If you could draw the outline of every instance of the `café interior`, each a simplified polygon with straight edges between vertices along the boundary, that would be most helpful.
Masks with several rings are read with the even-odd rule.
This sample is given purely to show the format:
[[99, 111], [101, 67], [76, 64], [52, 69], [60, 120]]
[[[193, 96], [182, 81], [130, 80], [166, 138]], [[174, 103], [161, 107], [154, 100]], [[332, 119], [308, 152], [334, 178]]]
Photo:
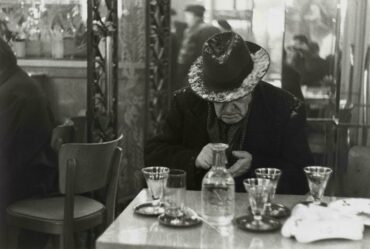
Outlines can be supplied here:
[[[59, 186], [62, 198], [55, 202], [28, 202], [7, 208], [7, 227], [2, 236], [6, 238], [3, 248], [208, 248], [370, 248], [370, 187], [370, 17], [370, 2], [364, 0], [0, 0], [0, 36], [7, 41], [17, 58], [17, 63], [37, 84], [46, 97], [56, 122], [49, 142], [57, 152], [59, 168]], [[235, 219], [227, 226], [218, 227], [209, 222], [201, 213], [201, 191], [186, 191], [185, 205], [195, 212], [187, 221], [173, 221], [160, 220], [147, 208], [158, 209], [149, 205], [152, 197], [143, 167], [150, 167], [144, 161], [144, 149], [146, 141], [160, 133], [171, 105], [173, 92], [182, 88], [177, 75], [177, 59], [186, 31], [186, 8], [190, 5], [204, 6], [204, 22], [217, 28], [223, 32], [232, 30], [244, 39], [260, 45], [270, 54], [270, 66], [263, 78], [265, 82], [289, 92], [304, 103], [306, 118], [305, 129], [315, 165], [324, 167], [331, 172], [324, 194], [325, 207], [320, 204], [309, 210], [310, 205], [298, 207], [294, 204], [309, 200], [312, 189], [305, 195], [276, 195], [274, 201], [282, 204], [288, 214], [278, 220], [279, 226], [271, 225], [254, 230], [247, 226], [254, 222], [239, 218], [248, 213], [252, 192], [235, 194]], [[49, 235], [41, 247], [31, 247], [21, 241], [22, 229]], [[292, 80], [287, 69], [296, 67], [297, 57], [304, 57], [308, 53], [315, 58], [297, 80]], [[305, 229], [287, 230], [293, 216], [302, 214], [318, 217], [316, 222], [308, 219]], [[362, 223], [329, 209], [332, 202], [334, 206], [346, 206]], [[94, 190], [103, 186], [107, 190], [84, 198], [79, 195]], [[99, 196], [101, 202], [93, 201], [80, 210], [79, 204]], [[45, 213], [44, 221], [38, 216], [27, 209]], [[303, 38], [308, 46], [306, 51], [302, 44], [297, 37]], [[59, 212], [60, 220], [55, 221], [53, 215]], [[50, 211], [51, 205], [60, 211]], [[87, 168], [79, 170], [79, 165]]]

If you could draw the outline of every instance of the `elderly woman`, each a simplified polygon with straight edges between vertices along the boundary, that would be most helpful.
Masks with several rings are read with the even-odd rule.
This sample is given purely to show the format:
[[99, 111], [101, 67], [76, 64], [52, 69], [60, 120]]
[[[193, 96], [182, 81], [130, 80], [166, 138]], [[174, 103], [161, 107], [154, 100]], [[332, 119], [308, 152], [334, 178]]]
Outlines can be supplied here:
[[277, 191], [281, 193], [302, 194], [307, 191], [307, 185], [303, 171], [303, 167], [312, 164], [312, 158], [305, 132], [305, 117], [303, 103], [284, 90], [279, 89], [261, 80], [268, 68], [270, 60], [267, 51], [256, 44], [245, 42], [238, 34], [231, 32], [225, 32], [212, 36], [203, 47], [202, 55], [196, 60], [190, 70], [189, 77], [189, 86], [175, 93], [172, 107], [169, 113], [164, 127], [163, 134], [156, 137], [147, 142], [145, 150], [145, 161], [147, 165], [162, 165], [186, 170], [188, 176], [187, 183], [189, 189], [200, 189], [202, 178], [212, 165], [211, 143], [220, 142], [228, 144], [230, 150], [227, 154], [230, 173], [235, 177], [236, 191], [244, 191], [242, 180], [247, 177], [251, 177], [257, 167], [269, 167], [280, 168], [283, 172]]
[[0, 38], [0, 192], [0, 244], [0, 248], [4, 247], [4, 238], [6, 234], [5, 229], [6, 223], [5, 219], [6, 207], [12, 202], [25, 197], [44, 195], [53, 190], [56, 182], [56, 154], [51, 150], [50, 143], [50, 137], [52, 129], [54, 126], [54, 119], [49, 107], [47, 100], [38, 86], [21, 68], [17, 66], [17, 60], [8, 44]]

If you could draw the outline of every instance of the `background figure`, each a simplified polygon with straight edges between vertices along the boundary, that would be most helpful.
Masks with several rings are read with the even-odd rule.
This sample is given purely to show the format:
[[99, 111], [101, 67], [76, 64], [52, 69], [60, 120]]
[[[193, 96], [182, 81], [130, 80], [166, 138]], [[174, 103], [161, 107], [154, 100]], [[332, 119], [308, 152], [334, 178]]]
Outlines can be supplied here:
[[303, 52], [308, 52], [309, 48], [309, 42], [308, 38], [304, 35], [295, 35], [293, 38], [293, 46], [297, 49], [298, 49]]
[[309, 45], [309, 53], [307, 53], [305, 60], [305, 69], [304, 74], [302, 78], [302, 83], [303, 85], [312, 86], [322, 86], [323, 80], [326, 75], [328, 75], [329, 71], [327, 61], [320, 57], [319, 52], [319, 45], [315, 42], [310, 42]]
[[301, 90], [300, 79], [300, 74], [295, 70], [293, 65], [292, 64], [294, 61], [294, 53], [291, 48], [290, 48], [288, 52], [287, 53], [284, 49], [283, 53], [283, 57], [282, 74], [281, 88], [289, 92], [299, 99], [303, 101], [304, 101], [304, 98]]
[[300, 83], [301, 85], [314, 86], [321, 86], [321, 83], [324, 78], [329, 72], [328, 65], [326, 61], [320, 57], [319, 52], [319, 47], [318, 43], [312, 41], [310, 42], [306, 36], [302, 35], [295, 35], [293, 38], [293, 45], [287, 48], [287, 57], [291, 57], [291, 63], [289, 63], [300, 75], [301, 80]]
[[[179, 49], [183, 40], [184, 34], [185, 31], [188, 26], [187, 27], [187, 23], [184, 22], [176, 19], [177, 14], [175, 10], [173, 9], [171, 10], [172, 16], [171, 23], [172, 27], [171, 28], [173, 32], [174, 32], [176, 36], [177, 42], [179, 45]], [[175, 62], [177, 63], [177, 57]]]
[[[0, 146], [0, 241], [0, 248], [5, 248], [6, 222], [6, 207], [11, 203], [17, 200], [33, 196], [43, 196], [50, 192], [55, 191], [57, 179], [57, 160], [56, 153], [50, 148], [50, 138], [52, 130], [54, 126], [54, 119], [50, 109], [46, 98], [36, 84], [17, 64], [16, 58], [8, 44], [0, 38]], [[19, 240], [21, 249], [23, 244], [25, 248], [40, 248], [40, 244], [34, 244], [46, 242], [47, 238], [40, 234], [22, 232]]]
[[177, 80], [178, 88], [184, 87], [187, 83], [187, 75], [190, 67], [197, 57], [200, 56], [203, 44], [208, 38], [215, 34], [220, 32], [219, 29], [209, 24], [204, 23], [204, 16], [205, 8], [200, 5], [188, 5], [185, 9], [185, 19], [188, 26], [184, 32], [184, 36], [179, 53], [178, 60], [178, 78]]
[[304, 75], [305, 68], [305, 64], [306, 56], [309, 51], [308, 42], [309, 44], [308, 39], [306, 36], [302, 35], [295, 35], [293, 38], [293, 45], [289, 47], [288, 48], [287, 54], [289, 57], [289, 53], [293, 53], [292, 58], [292, 62], [289, 64], [300, 74], [301, 78], [303, 73]]

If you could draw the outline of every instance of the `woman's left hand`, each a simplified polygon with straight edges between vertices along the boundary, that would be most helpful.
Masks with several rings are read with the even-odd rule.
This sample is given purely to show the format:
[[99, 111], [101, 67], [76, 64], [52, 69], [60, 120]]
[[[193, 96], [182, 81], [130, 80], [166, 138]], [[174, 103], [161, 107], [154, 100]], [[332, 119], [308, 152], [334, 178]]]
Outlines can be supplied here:
[[251, 166], [252, 156], [249, 152], [245, 151], [233, 151], [232, 154], [239, 159], [228, 169], [229, 171], [233, 177], [237, 177], [244, 174], [245, 173], [249, 170]]

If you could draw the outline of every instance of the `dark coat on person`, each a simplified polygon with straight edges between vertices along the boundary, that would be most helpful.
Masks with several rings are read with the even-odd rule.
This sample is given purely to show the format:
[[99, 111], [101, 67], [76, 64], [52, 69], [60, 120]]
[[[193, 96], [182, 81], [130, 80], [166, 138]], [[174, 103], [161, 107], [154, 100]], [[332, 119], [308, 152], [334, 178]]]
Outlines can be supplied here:
[[310, 56], [305, 59], [305, 65], [304, 70], [300, 72], [301, 74], [301, 85], [305, 85], [313, 87], [320, 87], [325, 76], [329, 74], [329, 66], [327, 63], [327, 61], [318, 56]]
[[[260, 81], [252, 92], [252, 101], [250, 105], [250, 112], [244, 142], [244, 150], [252, 154], [251, 169], [245, 174], [235, 179], [237, 183], [245, 178], [254, 176], [254, 169], [261, 167], [273, 167], [282, 169], [282, 176], [277, 189], [278, 193], [303, 194], [307, 192], [308, 188], [302, 167], [312, 164], [312, 156], [308, 144], [305, 132], [305, 122], [304, 105], [290, 94], [267, 83]], [[202, 178], [207, 171], [195, 167], [196, 158], [204, 146], [210, 142], [207, 129], [208, 102], [200, 98], [188, 87], [175, 92], [172, 106], [170, 110], [164, 126], [163, 134], [149, 140], [145, 147], [145, 165], [163, 165], [172, 168], [184, 169], [187, 173], [187, 185], [188, 189], [200, 190]]]
[[54, 126], [54, 119], [49, 107], [47, 100], [38, 86], [24, 71], [17, 66], [13, 66], [0, 72], [0, 192], [0, 225], [4, 224], [5, 207], [12, 202], [24, 198], [32, 196], [41, 196], [56, 190], [57, 168], [57, 160], [56, 153], [50, 148], [50, 138], [52, 130]]
[[281, 88], [289, 92], [302, 101], [304, 101], [303, 93], [302, 92], [300, 82], [300, 76], [298, 72], [292, 67], [289, 65], [284, 63], [282, 67], [282, 73]]

